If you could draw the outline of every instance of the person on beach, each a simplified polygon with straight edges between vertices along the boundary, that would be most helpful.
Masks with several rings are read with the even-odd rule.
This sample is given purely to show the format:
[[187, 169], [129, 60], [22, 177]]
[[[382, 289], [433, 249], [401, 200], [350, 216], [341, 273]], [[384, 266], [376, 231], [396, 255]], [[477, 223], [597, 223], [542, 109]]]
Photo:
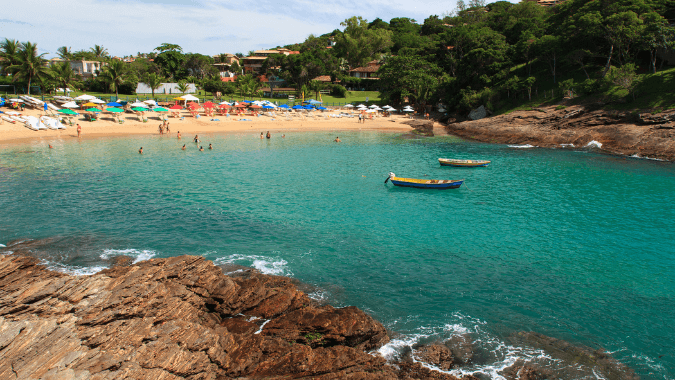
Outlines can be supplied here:
[[178, 131], [177, 134], [177, 139], [181, 139], [182, 137], [180, 133], [180, 131]]
[[265, 133], [261, 132], [260, 137], [260, 139], [263, 139], [264, 138], [264, 134]]
[[210, 142], [208, 149], [212, 150], [213, 148], [211, 143]]
[[143, 149], [144, 148], [140, 147], [139, 152], [139, 154], [143, 154]]
[[78, 138], [80, 138], [81, 132], [81, 127], [78, 123], [77, 126], [77, 132]]
[[169, 134], [170, 132], [169, 124], [167, 121], [166, 126], [166, 133]]
[[269, 131], [267, 131], [266, 138], [269, 139], [271, 138], [271, 135]]
[[159, 134], [162, 135], [163, 135], [163, 127], [161, 123], [158, 128], [159, 130]]
[[198, 135], [195, 135], [194, 140], [195, 143], [199, 143], [200, 139], [199, 141]]
[[184, 150], [186, 150], [186, 145], [184, 144], [181, 149]]
[[53, 149], [53, 147], [50, 143], [49, 145], [48, 143], [49, 149]]
[[200, 146], [199, 151], [204, 151], [203, 146]]
[[359, 114], [358, 121], [360, 124], [362, 121], [362, 114]]
[[339, 136], [333, 141], [337, 143], [341, 142], [341, 139], [340, 141]]

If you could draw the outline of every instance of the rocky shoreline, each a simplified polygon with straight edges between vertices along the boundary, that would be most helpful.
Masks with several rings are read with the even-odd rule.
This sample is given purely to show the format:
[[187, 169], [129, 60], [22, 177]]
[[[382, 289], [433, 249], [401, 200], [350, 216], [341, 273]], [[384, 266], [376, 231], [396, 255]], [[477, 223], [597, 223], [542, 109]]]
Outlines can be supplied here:
[[[183, 256], [132, 263], [129, 258], [117, 257], [113, 267], [90, 276], [75, 276], [48, 270], [32, 257], [0, 254], [0, 379], [361, 379], [458, 379], [450, 374], [429, 369], [447, 370], [472, 363], [474, 354], [470, 337], [459, 336], [451, 341], [415, 347], [396, 362], [388, 362], [375, 351], [390, 340], [388, 333], [381, 324], [356, 307], [337, 308], [317, 304], [295, 286], [291, 279], [261, 274], [251, 268], [221, 268], [199, 256]], [[632, 371], [600, 352], [581, 349], [564, 342], [532, 333], [522, 333], [515, 337], [573, 357], [575, 363], [586, 362], [610, 379], [633, 379]], [[520, 361], [502, 371], [508, 380], [555, 378], [560, 376], [533, 364]], [[466, 380], [484, 379], [483, 375], [472, 374], [461, 377]]]
[[450, 134], [483, 142], [509, 144], [528, 144], [540, 147], [570, 147], [581, 148], [593, 141], [600, 143], [603, 151], [614, 154], [671, 161], [675, 161], [675, 110], [658, 113], [635, 113], [603, 110], [603, 104], [596, 103], [584, 105], [555, 105], [490, 117], [478, 120], [458, 122], [452, 119], [444, 120], [446, 130]]

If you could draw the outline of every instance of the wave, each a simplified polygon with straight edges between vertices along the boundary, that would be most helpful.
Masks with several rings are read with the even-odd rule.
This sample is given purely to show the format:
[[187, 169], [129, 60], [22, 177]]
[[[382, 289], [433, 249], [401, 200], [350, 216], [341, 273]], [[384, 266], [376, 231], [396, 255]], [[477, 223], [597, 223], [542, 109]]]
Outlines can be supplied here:
[[629, 157], [633, 158], [644, 159], [648, 160], [661, 161], [667, 161], [662, 159], [650, 157], [645, 156], [641, 156], [638, 154], [634, 154]]
[[216, 265], [227, 264], [234, 264], [252, 267], [264, 274], [281, 276], [292, 277], [293, 273], [289, 270], [287, 261], [279, 257], [269, 257], [257, 255], [249, 255], [235, 254], [229, 256], [218, 258], [213, 260]]
[[41, 264], [45, 266], [47, 269], [76, 276], [83, 276], [92, 275], [97, 273], [108, 268], [103, 266], [89, 266], [91, 267], [73, 266], [64, 264], [45, 260], [41, 260]]
[[508, 145], [509, 148], [524, 149], [533, 148], [537, 147], [529, 144], [522, 144], [520, 145]]
[[585, 145], [586, 147], [593, 148], [602, 148], [602, 143], [598, 142], [594, 140], [591, 141]]
[[575, 147], [575, 145], [570, 143], [565, 143], [567, 144], [558, 144], [562, 147], [571, 147], [571, 148]]
[[137, 262], [148, 260], [156, 256], [156, 252], [151, 250], [122, 249], [105, 249], [102, 254], [99, 255], [100, 258], [104, 260], [108, 260], [112, 258], [112, 257], [125, 255], [134, 258], [133, 264], [139, 263]]

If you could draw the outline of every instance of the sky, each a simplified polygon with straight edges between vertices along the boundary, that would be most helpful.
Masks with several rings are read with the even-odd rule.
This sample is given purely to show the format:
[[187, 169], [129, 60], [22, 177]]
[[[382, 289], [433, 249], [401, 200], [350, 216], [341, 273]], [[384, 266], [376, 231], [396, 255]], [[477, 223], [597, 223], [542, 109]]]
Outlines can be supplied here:
[[388, 22], [391, 18], [402, 17], [412, 18], [421, 23], [431, 15], [444, 15], [455, 9], [456, 1], [410, 0], [325, 0], [321, 1], [299, 0], [282, 1], [264, 0], [250, 1], [214, 0], [23, 0], [18, 5], [6, 8], [0, 15], [0, 41], [6, 38], [37, 43], [40, 53], [46, 53], [46, 58], [56, 57], [56, 49], [62, 46], [71, 47], [72, 51], [88, 50], [97, 44], [105, 47], [112, 56], [135, 55], [139, 52], [148, 53], [163, 43], [179, 44], [185, 52], [213, 55], [223, 53], [241, 53], [302, 42], [311, 34], [320, 35], [342, 28], [339, 23], [353, 16], [360, 16], [369, 21], [380, 18]]

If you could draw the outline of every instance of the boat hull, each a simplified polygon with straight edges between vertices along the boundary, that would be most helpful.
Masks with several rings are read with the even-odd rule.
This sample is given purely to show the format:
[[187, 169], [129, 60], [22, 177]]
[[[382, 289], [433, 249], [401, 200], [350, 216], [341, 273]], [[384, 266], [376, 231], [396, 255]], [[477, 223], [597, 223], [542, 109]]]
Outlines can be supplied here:
[[433, 189], [454, 189], [458, 188], [463, 184], [464, 180], [431, 180], [421, 179], [399, 178], [395, 177], [390, 179], [395, 186], [406, 187], [420, 188]]
[[488, 165], [491, 161], [485, 160], [467, 160], [445, 159], [439, 158], [438, 160], [441, 166], [464, 167], [484, 167]]

